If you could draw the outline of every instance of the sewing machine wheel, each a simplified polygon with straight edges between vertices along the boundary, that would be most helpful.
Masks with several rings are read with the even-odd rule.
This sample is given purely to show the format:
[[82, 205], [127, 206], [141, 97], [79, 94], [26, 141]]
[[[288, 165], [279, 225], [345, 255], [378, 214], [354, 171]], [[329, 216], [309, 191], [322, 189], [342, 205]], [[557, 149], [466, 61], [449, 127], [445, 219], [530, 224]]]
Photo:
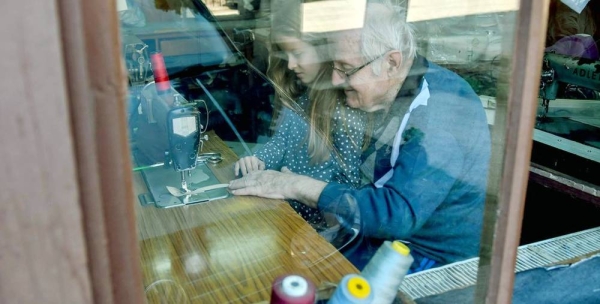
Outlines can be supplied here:
[[570, 84], [567, 84], [564, 89], [562, 98], [569, 99], [579, 99], [596, 100], [600, 99], [600, 92], [587, 88]]

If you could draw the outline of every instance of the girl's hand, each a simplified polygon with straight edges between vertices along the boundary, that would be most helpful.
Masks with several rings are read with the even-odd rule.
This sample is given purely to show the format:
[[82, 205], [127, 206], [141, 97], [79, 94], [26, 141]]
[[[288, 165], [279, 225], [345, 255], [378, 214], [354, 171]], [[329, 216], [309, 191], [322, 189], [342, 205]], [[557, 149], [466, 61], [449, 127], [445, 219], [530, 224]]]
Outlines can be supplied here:
[[237, 176], [245, 176], [249, 173], [254, 171], [265, 170], [265, 163], [256, 157], [254, 156], [248, 156], [242, 158], [235, 163], [234, 168], [234, 174]]

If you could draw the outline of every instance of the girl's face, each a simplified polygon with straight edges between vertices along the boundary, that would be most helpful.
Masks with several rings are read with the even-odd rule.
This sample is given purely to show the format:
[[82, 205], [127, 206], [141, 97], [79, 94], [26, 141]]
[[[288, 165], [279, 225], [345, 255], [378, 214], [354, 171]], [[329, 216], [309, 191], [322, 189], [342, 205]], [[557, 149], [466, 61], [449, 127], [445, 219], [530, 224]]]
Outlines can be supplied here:
[[293, 71], [302, 82], [307, 85], [312, 83], [317, 76], [322, 64], [315, 47], [297, 38], [291, 37], [281, 37], [278, 44], [287, 57], [288, 64], [287, 68]]

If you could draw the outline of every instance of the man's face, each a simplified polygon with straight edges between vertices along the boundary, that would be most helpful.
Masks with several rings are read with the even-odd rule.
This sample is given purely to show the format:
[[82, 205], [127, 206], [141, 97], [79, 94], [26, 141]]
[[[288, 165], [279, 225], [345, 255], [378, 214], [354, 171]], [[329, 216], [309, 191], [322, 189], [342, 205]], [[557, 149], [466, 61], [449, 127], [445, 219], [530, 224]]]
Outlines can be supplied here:
[[[367, 65], [353, 74], [349, 78], [334, 69], [332, 76], [332, 84], [344, 90], [346, 97], [346, 102], [349, 107], [356, 108], [368, 112], [389, 108], [390, 90], [392, 90], [392, 84], [386, 72], [384, 63], [386, 56], [383, 57]], [[348, 72], [363, 65], [368, 62], [362, 56], [360, 52], [360, 32], [354, 32], [352, 33], [342, 34], [331, 37], [330, 43], [335, 68]], [[381, 65], [381, 70], [378, 76], [372, 71], [372, 65]]]

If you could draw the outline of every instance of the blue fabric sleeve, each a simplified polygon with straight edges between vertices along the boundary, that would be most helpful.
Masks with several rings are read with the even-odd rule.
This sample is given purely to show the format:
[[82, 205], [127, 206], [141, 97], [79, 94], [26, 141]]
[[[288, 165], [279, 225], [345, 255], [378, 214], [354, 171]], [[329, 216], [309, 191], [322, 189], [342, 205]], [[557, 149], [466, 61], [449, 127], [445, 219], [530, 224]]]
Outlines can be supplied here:
[[457, 179], [463, 163], [463, 155], [455, 139], [449, 134], [442, 131], [436, 132], [426, 132], [427, 136], [411, 138], [401, 146], [399, 156], [394, 166], [393, 176], [380, 188], [370, 185], [355, 190], [346, 185], [331, 183], [326, 186], [320, 196], [318, 204], [320, 209], [334, 208], [346, 195], [350, 195], [357, 202], [360, 213], [362, 233], [368, 237], [391, 239], [403, 239], [409, 237], [416, 231], [424, 225], [432, 214], [446, 198]]

